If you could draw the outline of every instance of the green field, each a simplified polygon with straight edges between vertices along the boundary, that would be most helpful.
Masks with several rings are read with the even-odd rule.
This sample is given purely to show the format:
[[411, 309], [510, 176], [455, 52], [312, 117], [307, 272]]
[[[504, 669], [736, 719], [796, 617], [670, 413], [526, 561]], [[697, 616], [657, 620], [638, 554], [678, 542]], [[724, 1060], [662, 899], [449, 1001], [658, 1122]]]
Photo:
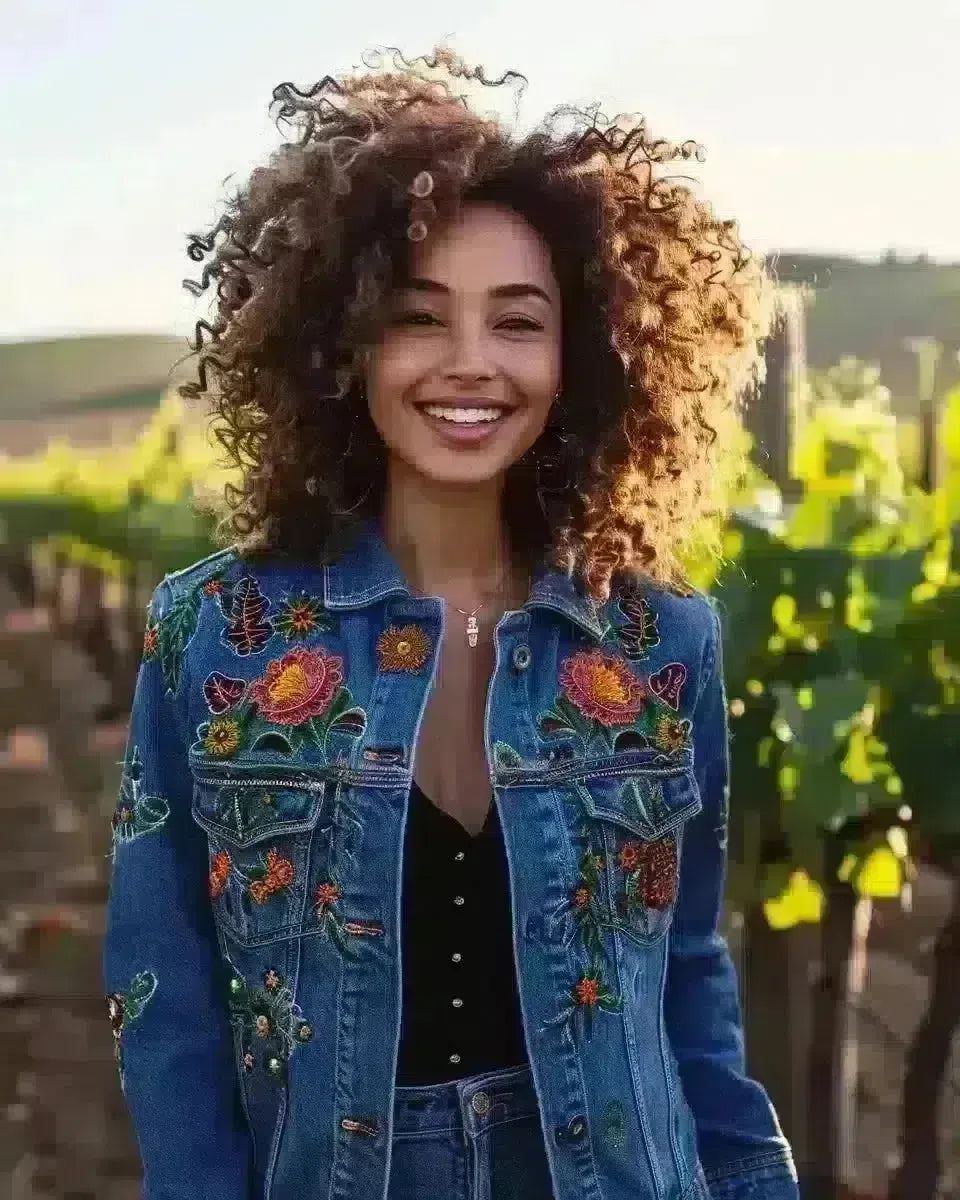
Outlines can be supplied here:
[[[782, 251], [768, 260], [775, 275], [783, 283], [808, 283], [816, 290], [807, 313], [807, 361], [810, 366], [824, 369], [849, 354], [880, 366], [884, 383], [891, 390], [898, 413], [911, 414], [915, 408], [916, 372], [914, 355], [902, 345], [904, 338], [923, 335], [936, 337], [944, 346], [937, 383], [940, 393], [960, 382], [960, 264], [866, 262], [848, 258]], [[0, 419], [61, 417], [94, 409], [152, 407], [168, 385], [193, 376], [190, 360], [170, 375], [175, 363], [190, 350], [185, 338], [120, 334], [0, 343]]]

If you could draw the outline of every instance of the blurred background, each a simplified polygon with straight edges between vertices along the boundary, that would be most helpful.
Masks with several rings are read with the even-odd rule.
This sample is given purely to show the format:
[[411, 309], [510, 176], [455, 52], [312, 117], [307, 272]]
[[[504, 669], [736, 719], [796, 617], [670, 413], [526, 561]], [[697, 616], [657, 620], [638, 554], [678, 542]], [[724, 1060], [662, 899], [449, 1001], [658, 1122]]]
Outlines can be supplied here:
[[137, 1155], [117, 1082], [100, 979], [100, 949], [116, 788], [148, 597], [160, 576], [211, 551], [211, 522], [197, 502], [224, 485], [201, 413], [182, 408], [175, 385], [191, 377], [187, 337], [207, 309], [184, 288], [186, 236], [214, 224], [219, 199], [282, 139], [266, 113], [273, 85], [351, 69], [370, 46], [392, 44], [415, 56], [443, 39], [493, 77], [516, 68], [531, 80], [516, 113], [510, 96], [502, 115], [523, 129], [564, 100], [643, 114], [655, 135], [704, 143], [708, 158], [679, 167], [769, 264], [779, 282], [779, 312], [762, 391], [744, 414], [752, 467], [732, 495], [722, 561], [691, 564], [698, 582], [718, 596], [724, 615], [733, 781], [726, 927], [741, 973], [749, 1066], [774, 1096], [810, 1198], [915, 1200], [960, 1198], [960, 279], [959, 166], [953, 86], [960, 16], [945, 0], [918, 0], [889, 19], [859, 0], [790, 7], [763, 0], [659, 6], [609, 0], [596, 18], [562, 2], [447, 4], [439, 26], [433, 4], [368, 2], [361, 10], [283, 0], [202, 7], [185, 1], [12, 0], [0, 39], [0, 144], [9, 182], [0, 193], [3, 286], [0, 290], [0, 821], [0, 1194], [15, 1199], [124, 1200], [139, 1195]]

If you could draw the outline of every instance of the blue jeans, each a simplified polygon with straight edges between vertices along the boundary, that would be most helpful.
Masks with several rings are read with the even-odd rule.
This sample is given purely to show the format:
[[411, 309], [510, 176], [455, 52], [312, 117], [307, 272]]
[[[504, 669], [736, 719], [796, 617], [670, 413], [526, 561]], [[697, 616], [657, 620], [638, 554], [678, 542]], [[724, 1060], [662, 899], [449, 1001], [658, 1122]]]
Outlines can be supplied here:
[[395, 1088], [394, 1129], [388, 1200], [554, 1200], [535, 1094], [529, 1067], [524, 1066], [425, 1087], [399, 1087]]

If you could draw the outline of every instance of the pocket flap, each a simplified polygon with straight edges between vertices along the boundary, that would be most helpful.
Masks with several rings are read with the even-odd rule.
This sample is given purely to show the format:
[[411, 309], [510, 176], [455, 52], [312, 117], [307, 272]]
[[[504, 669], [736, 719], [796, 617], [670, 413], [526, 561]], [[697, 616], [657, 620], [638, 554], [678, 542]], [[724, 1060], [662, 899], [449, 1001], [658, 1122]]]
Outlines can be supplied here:
[[318, 821], [328, 783], [320, 779], [226, 778], [209, 775], [199, 775], [194, 778], [193, 801], [193, 816], [201, 827], [238, 847], [247, 846], [288, 833], [310, 830]]
[[615, 775], [589, 777], [575, 784], [584, 807], [592, 818], [611, 821], [628, 829], [644, 840], [657, 840], [702, 810], [702, 802], [692, 769], [679, 771], [649, 771]]

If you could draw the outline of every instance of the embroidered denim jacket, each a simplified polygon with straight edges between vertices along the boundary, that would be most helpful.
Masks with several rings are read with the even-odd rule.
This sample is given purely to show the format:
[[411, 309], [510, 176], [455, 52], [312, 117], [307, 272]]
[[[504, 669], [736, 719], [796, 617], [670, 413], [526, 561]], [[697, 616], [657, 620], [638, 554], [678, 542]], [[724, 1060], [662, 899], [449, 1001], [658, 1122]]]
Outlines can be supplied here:
[[[369, 525], [331, 565], [253, 564], [227, 549], [164, 579], [152, 597], [113, 829], [113, 864], [103, 967], [120, 1076], [143, 1156], [145, 1200], [375, 1200], [386, 1196], [401, 996], [400, 917], [403, 837], [414, 753], [445, 618], [441, 599], [412, 595], [374, 526]], [[727, 820], [727, 735], [718, 620], [705, 598], [622, 585], [598, 608], [560, 571], [537, 574], [526, 606], [500, 619], [485, 718], [485, 745], [511, 876], [514, 944], [524, 1027], [557, 1200], [796, 1200], [792, 1156], [765, 1091], [746, 1075], [734, 966], [719, 932]]]

